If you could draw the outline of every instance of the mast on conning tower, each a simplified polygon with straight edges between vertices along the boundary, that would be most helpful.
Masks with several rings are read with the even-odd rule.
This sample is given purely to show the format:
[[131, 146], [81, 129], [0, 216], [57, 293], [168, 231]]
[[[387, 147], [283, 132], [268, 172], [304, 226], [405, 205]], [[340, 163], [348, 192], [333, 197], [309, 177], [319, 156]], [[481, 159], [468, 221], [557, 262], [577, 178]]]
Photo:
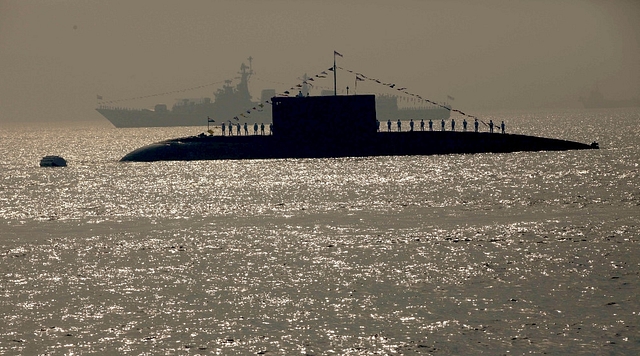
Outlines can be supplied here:
[[311, 78], [305, 73], [302, 77], [303, 78], [298, 78], [302, 83], [300, 86], [300, 91], [304, 97], [309, 95], [310, 88], [310, 84], [308, 82], [308, 80]]

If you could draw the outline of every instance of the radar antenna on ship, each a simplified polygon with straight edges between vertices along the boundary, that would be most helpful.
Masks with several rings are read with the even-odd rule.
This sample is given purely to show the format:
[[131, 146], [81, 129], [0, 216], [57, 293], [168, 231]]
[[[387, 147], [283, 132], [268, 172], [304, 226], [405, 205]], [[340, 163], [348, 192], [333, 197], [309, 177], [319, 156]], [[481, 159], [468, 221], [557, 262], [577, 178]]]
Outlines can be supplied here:
[[250, 66], [248, 66], [243, 63], [241, 65], [241, 71], [237, 74], [241, 74], [241, 77], [238, 79], [248, 80], [250, 76], [254, 73], [252, 69], [252, 58], [253, 60], [252, 56], [248, 57], [249, 65]]

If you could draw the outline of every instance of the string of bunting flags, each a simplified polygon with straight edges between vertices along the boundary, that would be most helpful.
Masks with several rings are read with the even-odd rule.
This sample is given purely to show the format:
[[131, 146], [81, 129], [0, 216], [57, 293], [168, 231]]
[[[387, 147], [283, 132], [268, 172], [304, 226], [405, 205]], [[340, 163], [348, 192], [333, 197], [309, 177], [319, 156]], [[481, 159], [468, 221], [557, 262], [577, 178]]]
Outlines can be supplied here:
[[[369, 80], [396, 90], [410, 96], [426, 102], [439, 107], [446, 109], [453, 112], [456, 112], [463, 115], [474, 119], [478, 117], [468, 114], [467, 114], [458, 109], [454, 109], [450, 107], [422, 97], [420, 95], [408, 92], [406, 87], [400, 87], [396, 88], [396, 84], [392, 83], [387, 83], [374, 78], [370, 78], [363, 74], [343, 67], [337, 66], [338, 69], [344, 70], [355, 75], [356, 77], [356, 82], [359, 81]], [[450, 95], [449, 98], [454, 99]], [[329, 69], [333, 71], [333, 68]]]
[[[355, 75], [355, 85], [359, 81], [363, 81], [367, 80], [382, 85], [400, 92], [416, 100], [422, 101], [445, 109], [473, 119], [477, 119], [477, 117], [466, 113], [460, 110], [452, 108], [451, 107], [425, 98], [417, 94], [409, 92], [406, 87], [401, 87], [393, 83], [385, 82], [375, 78], [369, 77], [361, 73], [345, 68], [336, 65], [336, 69], [344, 70]], [[315, 81], [319, 79], [324, 79], [328, 77], [329, 73], [328, 72], [335, 70], [331, 67], [303, 80], [298, 84], [277, 94], [278, 95], [288, 97], [294, 95], [296, 90], [300, 90], [305, 85], [318, 88], [327, 88], [322, 86], [316, 85], [314, 86]], [[269, 100], [265, 100], [254, 107], [232, 118], [236, 121], [240, 121], [240, 117], [248, 118], [251, 113], [255, 111], [262, 111], [265, 105], [270, 105], [273, 103]], [[484, 121], [480, 120], [483, 124], [489, 126]], [[452, 100], [452, 97], [447, 97]]]
[[[233, 117], [234, 120], [239, 121], [240, 121], [239, 117], [237, 116], [241, 116], [245, 118], [248, 118], [247, 114], [248, 115], [255, 111], [262, 112], [265, 105], [267, 104], [271, 104], [271, 100], [267, 100], [263, 102], [262, 102], [250, 109], [238, 115]], [[231, 123], [231, 120], [228, 120], [229, 123]]]

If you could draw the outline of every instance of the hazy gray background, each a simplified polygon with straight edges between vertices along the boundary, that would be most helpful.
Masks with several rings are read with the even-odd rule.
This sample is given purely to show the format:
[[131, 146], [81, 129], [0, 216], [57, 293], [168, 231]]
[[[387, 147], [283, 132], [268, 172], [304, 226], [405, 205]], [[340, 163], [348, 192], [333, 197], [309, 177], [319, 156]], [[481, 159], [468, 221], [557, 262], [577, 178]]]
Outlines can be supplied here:
[[[370, 76], [408, 87], [409, 91], [434, 100], [445, 100], [448, 94], [455, 97], [454, 106], [469, 113], [473, 110], [552, 107], [579, 107], [578, 98], [596, 87], [608, 98], [631, 98], [640, 96], [640, 1], [343, 1], [158, 1], [90, 1], [0, 0], [0, 121], [106, 120], [95, 111], [97, 94], [109, 100], [142, 96], [196, 86], [233, 78], [247, 56], [253, 56], [256, 75], [251, 87], [253, 97], [259, 97], [261, 88], [292, 86], [303, 73], [314, 74], [331, 66], [335, 49], [343, 54], [339, 64]], [[199, 91], [125, 102], [121, 106], [150, 107], [158, 101], [172, 105], [175, 98], [211, 96], [215, 86]], [[340, 76], [339, 86], [353, 85], [353, 77]]]

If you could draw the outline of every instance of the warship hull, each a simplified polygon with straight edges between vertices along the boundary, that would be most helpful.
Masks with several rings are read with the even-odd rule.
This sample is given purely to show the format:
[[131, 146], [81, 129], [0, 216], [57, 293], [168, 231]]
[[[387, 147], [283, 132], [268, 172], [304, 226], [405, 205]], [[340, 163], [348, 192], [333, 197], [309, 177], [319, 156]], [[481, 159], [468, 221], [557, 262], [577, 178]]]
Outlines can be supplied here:
[[239, 110], [233, 111], [232, 114], [224, 113], [226, 114], [217, 113], [217, 109], [202, 104], [202, 106], [194, 107], [193, 110], [186, 112], [162, 111], [127, 109], [100, 107], [95, 109], [106, 118], [117, 128], [161, 127], [194, 126], [207, 126], [208, 117], [214, 120], [214, 124], [218, 125], [222, 123], [246, 123], [250, 124], [259, 123], [267, 123], [271, 121], [271, 117], [270, 112], [253, 112], [250, 118], [243, 118], [240, 120], [229, 119], [237, 115]]

